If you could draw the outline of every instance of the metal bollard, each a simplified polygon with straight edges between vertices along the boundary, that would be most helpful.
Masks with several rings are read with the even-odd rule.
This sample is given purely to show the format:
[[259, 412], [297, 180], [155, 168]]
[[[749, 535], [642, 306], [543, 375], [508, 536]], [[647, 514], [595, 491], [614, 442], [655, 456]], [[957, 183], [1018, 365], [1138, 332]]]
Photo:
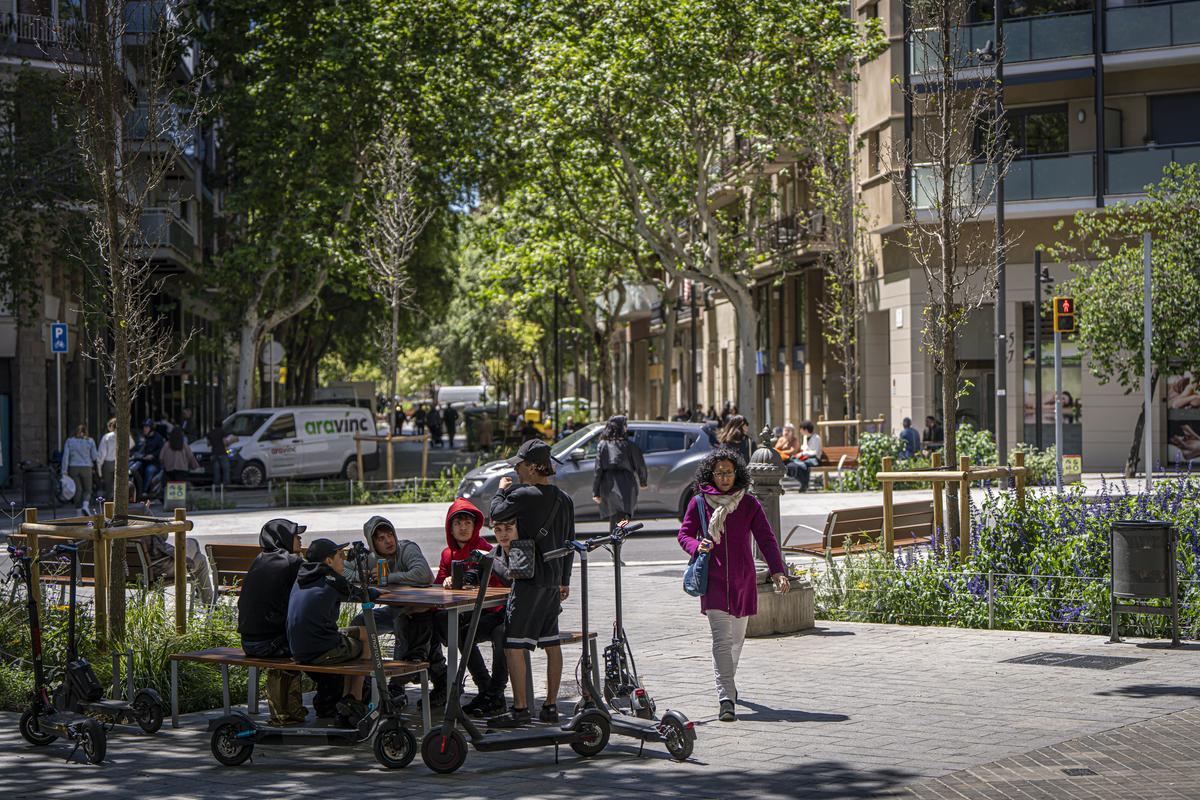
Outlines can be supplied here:
[[353, 480], [348, 480], [348, 486], [349, 504], [354, 505]]
[[290, 481], [285, 481], [285, 508], [290, 508]]
[[125, 675], [126, 690], [125, 701], [132, 702], [135, 693], [134, 684], [134, 656], [132, 648], [126, 651], [126, 677]]

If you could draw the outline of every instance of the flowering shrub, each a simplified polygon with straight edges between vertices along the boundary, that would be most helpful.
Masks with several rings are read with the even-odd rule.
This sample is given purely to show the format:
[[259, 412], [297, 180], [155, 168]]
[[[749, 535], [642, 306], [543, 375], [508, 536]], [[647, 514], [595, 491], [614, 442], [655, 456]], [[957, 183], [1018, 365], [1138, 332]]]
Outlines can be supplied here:
[[[1086, 495], [1082, 489], [1028, 496], [1025, 511], [1018, 509], [1011, 495], [989, 494], [981, 506], [972, 509], [971, 556], [960, 564], [957, 539], [949, 542], [949, 553], [939, 547], [910, 548], [891, 556], [879, 550], [831, 561], [813, 575], [818, 613], [822, 618], [967, 627], [989, 627], [989, 597], [992, 626], [997, 628], [1105, 633], [1109, 625], [1109, 534], [1114, 521], [1133, 519], [1156, 519], [1171, 522], [1177, 531], [1181, 633], [1194, 639], [1200, 631], [1200, 479], [1192, 477], [1159, 483], [1151, 494], [1133, 494], [1125, 484], [1107, 484], [1099, 495]], [[1170, 629], [1167, 618], [1147, 615], [1121, 616], [1122, 632], [1131, 635], [1162, 636]]]

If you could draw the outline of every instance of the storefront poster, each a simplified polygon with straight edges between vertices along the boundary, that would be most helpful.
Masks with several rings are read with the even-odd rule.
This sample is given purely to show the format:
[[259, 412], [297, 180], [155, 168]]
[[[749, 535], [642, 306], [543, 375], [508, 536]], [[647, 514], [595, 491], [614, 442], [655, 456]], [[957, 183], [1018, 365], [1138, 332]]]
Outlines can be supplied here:
[[1200, 466], [1200, 380], [1189, 371], [1182, 374], [1168, 377], [1166, 429], [1168, 463], [1175, 465]]

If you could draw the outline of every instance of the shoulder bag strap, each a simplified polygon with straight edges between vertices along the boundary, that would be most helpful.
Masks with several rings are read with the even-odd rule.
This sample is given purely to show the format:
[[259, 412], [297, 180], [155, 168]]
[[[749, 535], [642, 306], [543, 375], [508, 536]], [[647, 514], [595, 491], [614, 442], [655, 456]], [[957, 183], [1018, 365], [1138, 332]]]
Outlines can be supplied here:
[[695, 501], [699, 517], [700, 524], [700, 528], [702, 535], [701, 540], [709, 538], [709, 525], [706, 513], [705, 502], [702, 494], [695, 495]]

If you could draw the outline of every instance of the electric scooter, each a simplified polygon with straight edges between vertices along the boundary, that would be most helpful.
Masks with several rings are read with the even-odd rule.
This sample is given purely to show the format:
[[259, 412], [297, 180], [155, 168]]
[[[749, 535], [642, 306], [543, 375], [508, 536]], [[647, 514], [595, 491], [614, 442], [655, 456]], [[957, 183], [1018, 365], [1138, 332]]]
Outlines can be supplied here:
[[27, 592], [27, 609], [30, 623], [34, 680], [34, 690], [30, 699], [30, 707], [20, 716], [19, 729], [23, 739], [36, 746], [45, 746], [62, 737], [74, 742], [75, 747], [67, 761], [81, 748], [90, 764], [102, 763], [106, 752], [107, 738], [103, 725], [96, 719], [56, 708], [52, 702], [46, 685], [39, 611], [33, 584], [32, 561], [34, 557], [27, 548], [8, 545], [7, 550], [14, 565], [14, 573], [25, 585]]
[[[612, 533], [569, 544], [579, 553], [581, 568], [581, 591], [586, 609], [588, 586], [588, 553], [602, 547], [610, 547], [615, 566], [616, 617], [613, 642], [604, 651], [605, 679], [602, 693], [586, 690], [576, 709], [598, 709], [607, 715], [612, 733], [640, 740], [639, 755], [646, 742], [664, 743], [673, 760], [684, 761], [692, 754], [696, 737], [693, 723], [679, 711], [667, 710], [660, 719], [655, 716], [655, 704], [640, 682], [623, 626], [621, 595], [621, 546], [627, 536], [643, 527], [641, 522], [618, 527]], [[589, 677], [593, 671], [591, 649], [585, 642], [582, 660], [582, 672]]]
[[241, 711], [234, 711], [210, 721], [208, 729], [212, 734], [210, 743], [212, 752], [217, 761], [226, 766], [237, 766], [249, 759], [256, 744], [276, 746], [305, 746], [320, 745], [355, 746], [371, 741], [375, 758], [386, 768], [397, 769], [407, 766], [416, 755], [416, 739], [405, 725], [401, 716], [401, 710], [386, 690], [387, 683], [377, 628], [372, 610], [376, 604], [370, 600], [366, 545], [358, 541], [353, 546], [360, 586], [365, 599], [361, 603], [371, 652], [374, 687], [384, 687], [379, 693], [379, 702], [370, 703], [367, 713], [355, 727], [305, 726], [284, 728], [260, 724]]
[[[449, 688], [443, 723], [424, 736], [421, 747], [422, 759], [431, 770], [444, 774], [453, 773], [465, 763], [469, 745], [479, 752], [501, 751], [554, 746], [557, 762], [558, 746], [566, 744], [583, 757], [596, 756], [607, 746], [610, 734], [608, 715], [596, 708], [581, 709], [562, 725], [539, 725], [517, 730], [499, 732], [482, 730], [461, 708], [461, 696], [466, 674], [467, 657], [460, 659], [454, 682]], [[479, 619], [482, 614], [488, 583], [492, 573], [495, 550], [480, 557], [477, 595], [462, 652], [467, 654], [475, 644]], [[545, 554], [545, 560], [562, 557], [572, 552], [566, 548]], [[586, 641], [588, 628], [586, 593], [583, 600], [583, 628]], [[595, 689], [589, 673], [583, 679], [586, 688], [594, 694]], [[466, 731], [466, 738], [458, 728]]]
[[[70, 582], [69, 587], [67, 661], [64, 680], [52, 694], [55, 707], [60, 710], [86, 715], [108, 725], [136, 725], [149, 734], [157, 732], [162, 725], [166, 706], [158, 692], [151, 688], [143, 688], [134, 693], [131, 701], [103, 698], [103, 689], [86, 659], [78, 657], [76, 630], [78, 543], [55, 545], [55, 553], [70, 553]], [[114, 675], [118, 662], [114, 658]]]

